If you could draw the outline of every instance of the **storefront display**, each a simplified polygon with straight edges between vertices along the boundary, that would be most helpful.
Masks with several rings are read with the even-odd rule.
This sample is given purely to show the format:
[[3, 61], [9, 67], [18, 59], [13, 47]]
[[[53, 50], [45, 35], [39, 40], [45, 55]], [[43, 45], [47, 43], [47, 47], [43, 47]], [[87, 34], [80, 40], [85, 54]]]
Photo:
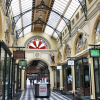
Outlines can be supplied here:
[[[96, 98], [97, 98], [100, 97], [100, 57], [94, 57], [93, 60], [94, 67], [94, 71], [95, 85], [95, 90]], [[97, 100], [98, 99], [96, 99], [96, 100]]]
[[75, 88], [77, 91], [76, 95], [80, 97], [89, 98], [90, 98], [90, 84], [89, 71], [89, 66], [88, 59], [84, 57], [85, 58], [80, 58], [77, 60], [75, 60]]
[[64, 92], [66, 92], [67, 94], [67, 92], [72, 90], [72, 79], [71, 70], [71, 66], [69, 66], [66, 64], [64, 65], [63, 66], [63, 84], [64, 90], [63, 88]]
[[12, 54], [9, 49], [3, 41], [0, 41], [0, 99], [5, 100], [3, 99], [8, 100], [9, 98], [10, 84], [9, 85], [10, 81], [10, 66], [11, 62], [10, 64], [11, 60], [11, 56]]

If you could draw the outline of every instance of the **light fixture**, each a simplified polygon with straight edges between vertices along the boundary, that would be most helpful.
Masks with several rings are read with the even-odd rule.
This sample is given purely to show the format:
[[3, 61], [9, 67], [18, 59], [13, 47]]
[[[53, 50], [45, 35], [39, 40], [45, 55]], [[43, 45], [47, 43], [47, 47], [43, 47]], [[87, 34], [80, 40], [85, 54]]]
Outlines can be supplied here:
[[39, 18], [42, 18], [42, 15], [40, 15]]

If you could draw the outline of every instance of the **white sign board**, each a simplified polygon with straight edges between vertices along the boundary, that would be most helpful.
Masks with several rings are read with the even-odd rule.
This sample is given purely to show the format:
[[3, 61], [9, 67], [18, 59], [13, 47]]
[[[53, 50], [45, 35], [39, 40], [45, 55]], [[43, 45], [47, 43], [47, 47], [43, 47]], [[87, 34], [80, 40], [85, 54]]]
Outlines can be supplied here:
[[62, 69], [62, 66], [57, 66], [57, 69]]
[[68, 65], [74, 65], [74, 60], [68, 60]]
[[39, 96], [47, 96], [47, 84], [40, 84], [39, 87]]

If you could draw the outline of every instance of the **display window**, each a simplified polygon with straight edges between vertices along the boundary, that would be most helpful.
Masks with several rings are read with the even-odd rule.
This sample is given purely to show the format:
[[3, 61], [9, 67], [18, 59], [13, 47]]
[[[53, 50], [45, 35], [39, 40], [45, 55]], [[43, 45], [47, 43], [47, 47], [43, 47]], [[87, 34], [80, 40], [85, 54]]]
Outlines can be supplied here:
[[67, 92], [72, 90], [72, 77], [71, 70], [71, 66], [69, 66], [66, 64], [64, 65], [63, 66], [63, 85], [64, 89], [63, 87], [64, 92], [66, 92], [67, 94]]
[[93, 58], [94, 70], [94, 74], [95, 84], [95, 88], [96, 100], [97, 100], [98, 97], [100, 97], [100, 57], [95, 57]]
[[4, 99], [3, 98], [4, 93], [3, 95], [4, 84], [4, 76], [3, 78], [4, 74], [4, 69], [5, 57], [5, 51], [2, 47], [1, 49], [1, 59], [0, 63], [1, 61], [0, 68], [0, 99]]
[[88, 59], [86, 58], [81, 58], [77, 60], [75, 60], [75, 89], [78, 91], [76, 92], [77, 96], [83, 97], [83, 96], [87, 98], [90, 98], [90, 84], [89, 71], [89, 66]]

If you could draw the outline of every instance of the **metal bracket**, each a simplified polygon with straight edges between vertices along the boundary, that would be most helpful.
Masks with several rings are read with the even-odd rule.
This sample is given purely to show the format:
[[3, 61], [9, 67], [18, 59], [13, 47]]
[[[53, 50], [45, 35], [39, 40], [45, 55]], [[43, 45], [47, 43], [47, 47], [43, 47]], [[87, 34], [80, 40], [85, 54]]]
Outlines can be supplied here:
[[86, 0], [78, 0], [80, 4], [81, 5], [84, 12], [85, 18], [86, 21], [87, 19], [87, 11]]
[[7, 10], [6, 15], [8, 18], [8, 14], [9, 8], [11, 4], [12, 0], [6, 0], [6, 10]]

